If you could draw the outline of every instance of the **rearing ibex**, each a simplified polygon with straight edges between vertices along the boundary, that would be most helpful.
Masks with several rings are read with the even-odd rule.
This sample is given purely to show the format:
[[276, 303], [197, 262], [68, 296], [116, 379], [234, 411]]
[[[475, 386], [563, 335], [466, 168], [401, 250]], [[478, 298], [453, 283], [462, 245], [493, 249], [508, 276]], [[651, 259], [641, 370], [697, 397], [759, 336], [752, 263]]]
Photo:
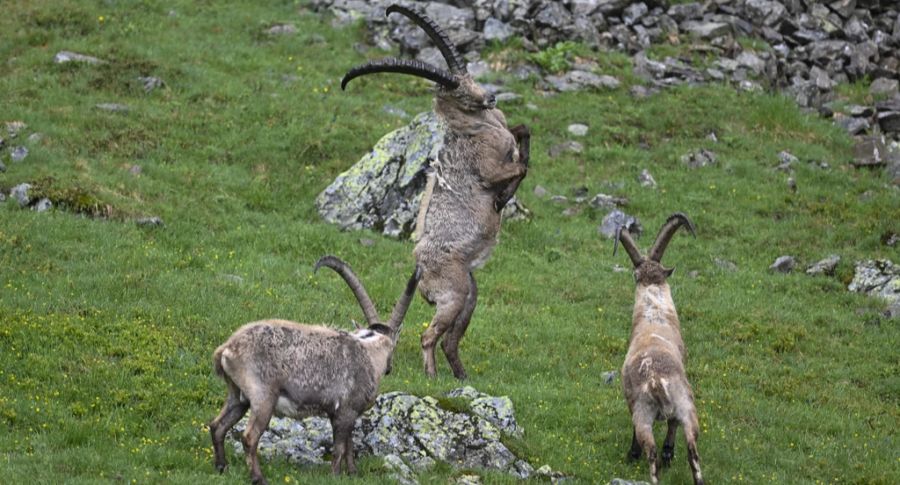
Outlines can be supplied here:
[[647, 257], [643, 258], [627, 230], [619, 227], [614, 252], [620, 239], [635, 268], [636, 291], [630, 342], [622, 371], [624, 393], [632, 416], [633, 430], [630, 458], [638, 459], [643, 451], [648, 458], [652, 484], [658, 484], [656, 447], [652, 428], [654, 420], [668, 420], [668, 428], [662, 451], [662, 466], [668, 466], [674, 455], [674, 438], [679, 423], [684, 427], [690, 465], [695, 485], [703, 485], [697, 443], [699, 426], [691, 388], [684, 369], [686, 353], [676, 309], [666, 279], [675, 271], [661, 265], [660, 261], [670, 240], [679, 227], [684, 226], [694, 235], [694, 225], [685, 214], [677, 213], [671, 215], [661, 229]]
[[421, 340], [425, 370], [428, 376], [435, 376], [434, 346], [444, 336], [441, 346], [455, 376], [461, 380], [467, 376], [458, 354], [458, 346], [468, 326], [477, 302], [477, 286], [471, 271], [485, 264], [496, 244], [501, 222], [501, 212], [527, 173], [530, 133], [525, 125], [508, 128], [503, 112], [495, 108], [496, 99], [474, 81], [456, 49], [439, 27], [429, 18], [405, 7], [393, 5], [386, 8], [386, 14], [397, 13], [405, 15], [422, 28], [438, 47], [449, 67], [449, 71], [419, 61], [390, 58], [370, 62], [352, 69], [342, 79], [342, 89], [354, 78], [371, 73], [390, 72], [416, 75], [436, 82], [434, 110], [448, 127], [438, 158], [432, 165], [434, 172], [423, 200], [417, 224], [418, 241], [413, 253], [423, 273], [419, 288], [425, 299], [436, 306], [436, 314]]

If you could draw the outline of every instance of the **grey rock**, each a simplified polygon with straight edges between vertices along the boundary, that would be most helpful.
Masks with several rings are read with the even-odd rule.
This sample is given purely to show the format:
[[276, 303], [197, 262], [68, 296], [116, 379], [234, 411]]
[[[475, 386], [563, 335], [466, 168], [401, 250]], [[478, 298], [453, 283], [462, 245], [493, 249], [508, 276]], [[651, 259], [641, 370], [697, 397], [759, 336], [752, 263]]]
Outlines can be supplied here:
[[584, 149], [583, 145], [578, 142], [570, 140], [553, 146], [549, 149], [548, 153], [551, 158], [555, 158], [559, 156], [564, 153], [582, 153]]
[[876, 95], [895, 96], [900, 90], [900, 83], [897, 79], [879, 78], [874, 80], [870, 86], [870, 94]]
[[778, 257], [772, 265], [770, 265], [769, 270], [770, 270], [782, 273], [790, 273], [796, 265], [796, 259], [792, 256], [787, 255]]
[[544, 187], [540, 185], [536, 185], [533, 190], [533, 194], [537, 197], [539, 198], [543, 198], [547, 195], [547, 191]]
[[469, 409], [476, 415], [485, 419], [502, 431], [512, 436], [521, 437], [525, 431], [518, 424], [516, 420], [512, 402], [507, 396], [497, 397], [491, 396], [480, 392], [470, 386], [466, 386], [452, 390], [447, 393], [448, 397], [462, 398], [468, 400]]
[[23, 146], [17, 146], [12, 149], [10, 155], [10, 159], [14, 162], [20, 162], [24, 160], [28, 155], [29, 151], [27, 147]]
[[847, 114], [854, 117], [869, 117], [873, 115], [875, 111], [873, 107], [869, 106], [855, 105], [846, 105]]
[[811, 265], [806, 270], [806, 274], [811, 275], [822, 275], [833, 276], [837, 265], [841, 259], [839, 255], [830, 255], [830, 256]]
[[703, 3], [696, 2], [676, 4], [669, 7], [666, 14], [677, 22], [682, 22], [686, 20], [693, 20], [698, 19], [702, 16], [704, 9]]
[[393, 454], [389, 454], [383, 457], [384, 461], [384, 468], [388, 470], [391, 478], [395, 480], [401, 485], [418, 485], [418, 482], [414, 473], [410, 468], [398, 455]]
[[650, 485], [649, 482], [641, 481], [632, 481], [619, 478], [613, 478], [609, 483], [609, 485]]
[[603, 219], [598, 229], [599, 233], [607, 238], [611, 239], [615, 238], [617, 230], [620, 226], [626, 229], [634, 236], [639, 237], [642, 232], [642, 227], [640, 223], [636, 218], [625, 213], [617, 209], [612, 209]]
[[293, 35], [297, 33], [297, 29], [295, 25], [291, 24], [277, 24], [272, 26], [265, 30], [266, 34], [271, 36], [286, 35]]
[[154, 216], [146, 217], [139, 218], [135, 220], [136, 225], [145, 227], [152, 226], [164, 226], [164, 222], [160, 217]]
[[375, 241], [373, 239], [365, 238], [360, 238], [358, 242], [364, 247], [371, 247], [375, 245]]
[[28, 183], [22, 183], [17, 185], [12, 188], [9, 194], [11, 198], [16, 200], [20, 207], [24, 207], [28, 206], [31, 202], [31, 197], [28, 191], [31, 189], [32, 185]]
[[92, 65], [105, 64], [106, 61], [90, 56], [69, 51], [59, 51], [54, 57], [54, 62], [58, 64], [69, 63], [69, 62], [89, 64]]
[[792, 171], [792, 166], [800, 161], [797, 157], [786, 151], [783, 151], [778, 154], [779, 161], [779, 165], [775, 168], [778, 170], [788, 172]]
[[[32, 144], [36, 144], [40, 142], [43, 138], [43, 134], [35, 132], [31, 134], [27, 137], [27, 141]], [[0, 148], [2, 148], [2, 140], [0, 140]]]
[[481, 485], [482, 481], [480, 476], [471, 474], [465, 474], [456, 478], [455, 483], [457, 485]]
[[836, 123], [844, 129], [851, 135], [859, 135], [867, 132], [871, 126], [870, 122], [865, 118], [850, 117], [844, 116], [843, 117], [835, 118]]
[[559, 204], [563, 204], [568, 202], [568, 198], [566, 196], [560, 195], [555, 195], [551, 196], [550, 201]]
[[503, 221], [520, 221], [529, 220], [531, 217], [531, 211], [526, 208], [516, 196], [513, 196], [504, 207], [501, 212], [501, 217]]
[[623, 197], [619, 197], [598, 193], [589, 202], [590, 206], [596, 209], [602, 209], [600, 208], [611, 209], [620, 206], [624, 206], [628, 204], [628, 200]]
[[547, 82], [551, 84], [553, 88], [561, 92], [574, 91], [591, 88], [596, 89], [616, 89], [621, 85], [620, 81], [614, 77], [607, 75], [598, 75], [591, 72], [576, 70], [572, 70], [561, 76], [552, 75], [545, 78]]
[[223, 280], [227, 282], [237, 284], [239, 285], [244, 283], [244, 278], [238, 275], [232, 274], [221, 274], [220, 277]]
[[642, 170], [638, 177], [638, 181], [642, 187], [656, 188], [657, 184], [654, 178], [647, 169], [642, 169]]
[[634, 24], [648, 13], [649, 9], [645, 3], [641, 2], [637, 2], [629, 5], [624, 11], [622, 17], [623, 22], [627, 25], [630, 26]]
[[614, 15], [622, 12], [625, 7], [630, 4], [632, 0], [598, 0], [597, 5], [597, 10], [605, 15]]
[[483, 30], [485, 40], [492, 41], [490, 40], [504, 41], [514, 35], [516, 33], [510, 25], [493, 17], [489, 17], [485, 22]]
[[141, 83], [143, 88], [145, 92], [149, 93], [157, 89], [161, 88], [165, 86], [165, 84], [160, 78], [151, 76], [141, 76], [136, 79]]
[[819, 90], [826, 91], [831, 89], [837, 84], [829, 77], [828, 72], [816, 66], [810, 68], [809, 74], [810, 80]]
[[413, 232], [423, 191], [427, 182], [427, 171], [437, 156], [443, 143], [444, 128], [432, 111], [418, 114], [408, 125], [389, 133], [376, 143], [373, 149], [349, 169], [338, 176], [316, 199], [317, 210], [324, 220], [346, 229], [367, 229], [376, 231], [392, 237], [405, 237]]
[[731, 33], [731, 25], [723, 22], [692, 21], [686, 21], [681, 24], [681, 28], [688, 33], [696, 37], [703, 39], [710, 39]]
[[479, 61], [471, 62], [467, 63], [467, 70], [472, 77], [476, 79], [479, 79], [491, 72], [491, 69], [487, 62], [483, 60], [477, 60]]
[[900, 111], [885, 111], [883, 112], [879, 112], [876, 117], [879, 126], [883, 133], [900, 133]]
[[[479, 415], [445, 410], [431, 397], [420, 397], [399, 392], [392, 392], [379, 395], [374, 405], [357, 420], [353, 434], [354, 451], [359, 455], [394, 456], [385, 460], [393, 472], [399, 471], [408, 479], [415, 480], [408, 471], [426, 469], [439, 462], [446, 463], [455, 468], [499, 470], [520, 478], [527, 478], [534, 473], [533, 467], [524, 460], [517, 457], [501, 442], [502, 432], [496, 425]], [[330, 422], [322, 417], [311, 417], [300, 421], [284, 418], [274, 418], [260, 440], [259, 453], [266, 458], [280, 456], [299, 464], [321, 464], [333, 445]], [[236, 453], [242, 454], [239, 435], [246, 426], [246, 418], [235, 426], [229, 437]], [[478, 396], [472, 400], [493, 410], [492, 396]]]
[[734, 272], [738, 271], [738, 266], [733, 262], [723, 258], [715, 257], [714, 262], [718, 267], [722, 269], [730, 272]]
[[797, 190], [797, 183], [795, 177], [791, 176], [787, 179], [786, 183], [788, 187], [788, 189], [792, 192], [796, 192]]
[[27, 124], [21, 121], [10, 121], [5, 123], [6, 128], [8, 136], [12, 139], [16, 138], [26, 127], [27, 129]]
[[141, 175], [142, 171], [142, 167], [139, 165], [135, 164], [130, 167], [129, 168], [128, 170], [130, 174], [136, 177]]
[[53, 203], [49, 199], [45, 197], [38, 200], [31, 208], [33, 210], [37, 212], [43, 212], [47, 211], [53, 207]]
[[568, 3], [572, 13], [576, 16], [589, 16], [595, 12], [600, 4], [600, 0], [569, 0]]
[[589, 128], [587, 125], [579, 123], [570, 124], [567, 128], [567, 130], [571, 135], [582, 137], [587, 135]]
[[601, 381], [606, 385], [612, 385], [618, 376], [619, 373], [616, 369], [611, 371], [606, 371], [601, 374]]
[[129, 107], [123, 104], [117, 103], [99, 103], [95, 105], [95, 108], [100, 109], [105, 111], [125, 113], [129, 111]]
[[900, 266], [896, 265], [891, 261], [886, 259], [870, 260], [856, 262], [853, 280], [848, 286], [848, 290], [887, 300], [890, 305], [900, 300]]
[[859, 137], [854, 148], [854, 158], [853, 165], [860, 167], [870, 167], [883, 166], [886, 164], [888, 149], [882, 136], [867, 136], [865, 137]]
[[700, 150], [683, 155], [681, 158], [682, 163], [686, 164], [689, 168], [694, 169], [713, 165], [717, 163], [717, 157], [715, 153], [710, 150], [704, 149], [700, 149]]
[[759, 76], [764, 72], [766, 65], [764, 60], [754, 53], [749, 51], [743, 51], [737, 56], [735, 60], [739, 66], [747, 67], [754, 75]]

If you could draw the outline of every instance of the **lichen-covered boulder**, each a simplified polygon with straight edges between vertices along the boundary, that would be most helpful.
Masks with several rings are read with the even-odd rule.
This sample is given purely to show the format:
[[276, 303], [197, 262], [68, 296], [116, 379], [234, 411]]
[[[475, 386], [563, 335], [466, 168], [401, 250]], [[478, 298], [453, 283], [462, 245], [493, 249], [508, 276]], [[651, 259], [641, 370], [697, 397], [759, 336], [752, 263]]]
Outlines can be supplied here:
[[872, 296], [880, 297], [888, 301], [892, 307], [900, 301], [900, 265], [895, 265], [891, 260], [867, 260], [856, 263], [855, 273], [853, 279], [847, 288], [851, 291], [863, 293]]
[[[373, 230], [394, 238], [405, 238], [414, 232], [421, 199], [425, 189], [431, 164], [437, 158], [443, 143], [445, 127], [432, 111], [419, 114], [407, 125], [391, 132], [381, 138], [371, 150], [349, 169], [338, 176], [315, 200], [319, 214], [327, 221], [348, 230]], [[503, 220], [522, 220], [530, 218], [530, 211], [514, 196], [507, 204], [503, 212]]]
[[[373, 406], [357, 420], [353, 435], [354, 449], [357, 455], [371, 454], [385, 458], [387, 467], [398, 475], [397, 479], [402, 483], [415, 483], [415, 479], [405, 469], [422, 470], [440, 461], [456, 468], [500, 470], [525, 479], [534, 473], [533, 466], [516, 456], [500, 441], [506, 430], [511, 430], [510, 434], [521, 436], [522, 431], [516, 422], [511, 401], [505, 397], [493, 397], [467, 387], [465, 392], [456, 396], [471, 399], [471, 413], [453, 411], [442, 408], [434, 397], [421, 397], [399, 392], [393, 392], [380, 395]], [[259, 453], [265, 457], [281, 456], [297, 464], [323, 464], [332, 447], [332, 433], [329, 420], [321, 417], [311, 417], [300, 421], [287, 418], [273, 418], [259, 445]], [[240, 436], [246, 426], [246, 418], [234, 427], [230, 435], [235, 453], [243, 454]]]
[[319, 214], [327, 221], [338, 225], [344, 229], [367, 229], [376, 231], [392, 237], [404, 237], [412, 233], [423, 191], [427, 182], [426, 172], [436, 158], [443, 143], [444, 128], [432, 111], [416, 115], [410, 124], [388, 133], [365, 156], [349, 169], [338, 176], [315, 200]]

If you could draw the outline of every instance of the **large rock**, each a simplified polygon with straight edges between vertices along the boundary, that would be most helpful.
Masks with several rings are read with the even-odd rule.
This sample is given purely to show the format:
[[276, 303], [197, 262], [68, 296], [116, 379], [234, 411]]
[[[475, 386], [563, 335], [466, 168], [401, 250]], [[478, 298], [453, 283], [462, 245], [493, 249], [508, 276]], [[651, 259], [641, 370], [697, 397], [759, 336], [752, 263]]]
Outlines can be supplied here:
[[[521, 433], [512, 411], [512, 404], [508, 399], [488, 396], [469, 387], [450, 392], [452, 396], [470, 400], [471, 413], [450, 411], [441, 407], [434, 397], [420, 397], [400, 392], [393, 392], [380, 395], [372, 408], [365, 412], [356, 422], [353, 435], [354, 449], [358, 456], [370, 454], [385, 458], [389, 468], [400, 473], [408, 483], [414, 483], [416, 479], [408, 474], [410, 470], [422, 470], [440, 462], [456, 468], [497, 470], [509, 473], [519, 478], [529, 478], [535, 471], [528, 462], [515, 456], [501, 441], [503, 433], [498, 425]], [[330, 421], [322, 417], [311, 417], [300, 421], [287, 418], [274, 418], [260, 440], [259, 452], [264, 458], [281, 457], [300, 465], [322, 465], [333, 447]], [[235, 426], [230, 436], [236, 454], [243, 454], [240, 436], [246, 426], [246, 418]]]
[[370, 152], [348, 170], [338, 176], [315, 200], [319, 214], [327, 221], [338, 225], [344, 229], [367, 229], [376, 231], [392, 237], [405, 237], [412, 233], [422, 196], [427, 180], [426, 172], [436, 158], [443, 143], [444, 128], [432, 111], [416, 115], [410, 124], [393, 131], [381, 138]]
[[895, 265], [891, 260], [869, 260], [857, 262], [853, 279], [848, 286], [848, 290], [886, 299], [891, 306], [896, 305], [900, 298], [900, 266]]

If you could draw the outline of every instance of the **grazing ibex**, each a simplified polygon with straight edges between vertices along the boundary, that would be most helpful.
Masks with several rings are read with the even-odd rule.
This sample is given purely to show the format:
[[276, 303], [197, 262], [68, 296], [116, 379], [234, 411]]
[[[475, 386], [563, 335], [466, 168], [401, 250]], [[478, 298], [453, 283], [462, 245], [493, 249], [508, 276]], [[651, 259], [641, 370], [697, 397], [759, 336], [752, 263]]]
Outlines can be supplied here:
[[660, 262], [667, 245], [677, 229], [683, 225], [694, 235], [694, 224], [683, 213], [674, 213], [664, 224], [647, 257], [643, 257], [626, 229], [619, 227], [614, 253], [620, 239], [635, 268], [634, 273], [636, 289], [632, 328], [629, 346], [622, 370], [624, 393], [632, 416], [633, 438], [629, 454], [632, 459], [640, 458], [642, 450], [648, 458], [652, 484], [658, 484], [657, 453], [652, 427], [654, 420], [667, 420], [668, 428], [662, 451], [662, 466], [668, 466], [674, 456], [675, 434], [679, 423], [683, 426], [687, 443], [688, 459], [696, 485], [703, 485], [697, 446], [699, 426], [691, 387], [687, 379], [684, 366], [686, 355], [678, 318], [667, 280], [675, 270], [663, 267]]
[[370, 62], [352, 69], [342, 79], [342, 89], [354, 78], [371, 73], [390, 72], [416, 75], [436, 82], [434, 110], [448, 127], [423, 200], [417, 222], [417, 243], [413, 253], [423, 273], [419, 288], [426, 301], [436, 306], [436, 314], [421, 339], [425, 371], [430, 378], [436, 374], [434, 350], [437, 341], [444, 336], [441, 346], [456, 378], [465, 379], [466, 373], [458, 353], [458, 346], [469, 324], [477, 302], [477, 288], [472, 272], [487, 261], [497, 241], [501, 223], [501, 212], [513, 195], [528, 171], [530, 132], [524, 124], [509, 129], [503, 113], [495, 108], [496, 100], [474, 81], [454, 45], [431, 19], [405, 7], [393, 5], [385, 9], [388, 15], [395, 12], [405, 15], [422, 28], [438, 47], [449, 67], [449, 71], [419, 61], [390, 58]]
[[223, 441], [226, 434], [249, 408], [251, 413], [242, 441], [252, 481], [256, 485], [266, 483], [259, 466], [257, 451], [259, 440], [273, 415], [300, 418], [316, 414], [328, 415], [333, 429], [332, 473], [340, 474], [342, 460], [348, 473], [355, 473], [352, 439], [352, 432], [356, 418], [374, 403], [381, 377], [390, 371], [391, 356], [396, 344], [401, 324], [415, 291], [420, 274], [418, 267], [410, 278], [387, 323], [383, 325], [364, 287], [347, 264], [334, 256], [325, 256], [316, 263], [315, 269], [325, 265], [340, 274], [353, 291], [370, 326], [349, 333], [322, 326], [313, 326], [275, 319], [252, 322], [241, 327], [222, 345], [215, 350], [213, 358], [215, 370], [226, 382], [228, 394], [221, 412], [209, 425], [215, 457], [215, 466], [220, 472], [227, 468]]

